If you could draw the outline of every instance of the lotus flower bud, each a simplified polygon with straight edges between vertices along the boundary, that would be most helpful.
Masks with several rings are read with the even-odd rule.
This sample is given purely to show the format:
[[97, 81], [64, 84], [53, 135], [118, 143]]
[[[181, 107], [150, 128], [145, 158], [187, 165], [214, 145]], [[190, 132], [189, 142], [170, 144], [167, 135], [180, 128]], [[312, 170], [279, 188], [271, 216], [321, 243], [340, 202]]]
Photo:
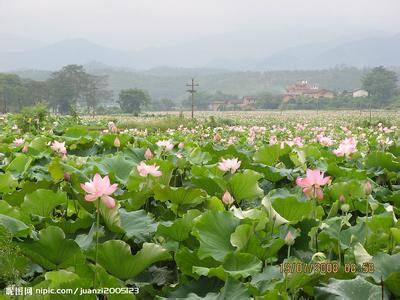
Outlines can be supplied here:
[[372, 188], [373, 190], [371, 182], [369, 180], [364, 184], [364, 188], [363, 186], [365, 194], [370, 195], [372, 192]]
[[28, 152], [29, 147], [28, 146], [26, 143], [22, 149], [23, 154], [24, 153]]
[[222, 197], [222, 201], [227, 205], [229, 205], [233, 203], [234, 201], [234, 199], [231, 194], [227, 191], [226, 190]]
[[341, 207], [342, 212], [347, 213], [348, 212], [350, 208], [349, 204], [342, 204]]
[[70, 182], [69, 181], [71, 180], [71, 176], [70, 173], [66, 172], [64, 172], [64, 181]]
[[148, 160], [152, 159], [153, 158], [153, 154], [151, 150], [148, 148], [147, 149], [144, 154], [145, 159]]
[[118, 148], [119, 148], [121, 144], [119, 139], [117, 136], [114, 141], [114, 146]]
[[284, 240], [286, 244], [286, 245], [291, 246], [294, 244], [295, 240], [295, 239], [292, 233], [290, 232], [292, 231], [288, 231], [288, 232]]
[[221, 139], [221, 137], [218, 133], [214, 135], [214, 140], [215, 142], [219, 142]]
[[178, 148], [181, 149], [185, 148], [184, 147], [184, 142], [183, 144], [182, 142], [178, 144]]
[[342, 205], [345, 201], [345, 199], [344, 195], [340, 195], [339, 200]]

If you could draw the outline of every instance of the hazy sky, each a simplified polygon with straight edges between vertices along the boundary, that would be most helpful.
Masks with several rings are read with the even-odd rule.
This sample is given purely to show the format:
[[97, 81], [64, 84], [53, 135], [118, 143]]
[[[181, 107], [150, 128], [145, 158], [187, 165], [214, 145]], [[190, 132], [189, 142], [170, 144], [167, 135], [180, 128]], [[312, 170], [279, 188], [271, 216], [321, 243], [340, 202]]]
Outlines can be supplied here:
[[377, 32], [392, 34], [400, 32], [400, 0], [241, 0], [77, 0], [0, 0], [0, 34], [16, 35], [49, 43], [68, 38], [84, 38], [114, 48], [136, 49], [151, 46], [164, 46], [182, 43], [210, 35], [248, 30], [268, 31], [303, 30], [327, 31], [372, 33]]

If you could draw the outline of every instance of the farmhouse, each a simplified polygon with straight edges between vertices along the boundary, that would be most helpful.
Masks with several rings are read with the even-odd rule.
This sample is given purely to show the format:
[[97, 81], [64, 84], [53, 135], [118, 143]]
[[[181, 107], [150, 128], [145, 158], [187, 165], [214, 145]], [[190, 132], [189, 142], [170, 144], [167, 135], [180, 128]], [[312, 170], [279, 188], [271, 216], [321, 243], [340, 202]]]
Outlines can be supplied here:
[[285, 94], [283, 96], [283, 101], [286, 102], [290, 100], [300, 96], [318, 99], [319, 98], [332, 98], [336, 95], [335, 94], [334, 92], [326, 89], [321, 89], [316, 85], [309, 84], [307, 80], [299, 80], [294, 83], [287, 86]]
[[241, 98], [243, 99], [232, 99], [220, 101], [215, 101], [210, 104], [210, 109], [214, 111], [238, 110], [251, 110], [255, 109], [255, 103], [256, 105], [255, 97], [249, 96], [245, 96]]

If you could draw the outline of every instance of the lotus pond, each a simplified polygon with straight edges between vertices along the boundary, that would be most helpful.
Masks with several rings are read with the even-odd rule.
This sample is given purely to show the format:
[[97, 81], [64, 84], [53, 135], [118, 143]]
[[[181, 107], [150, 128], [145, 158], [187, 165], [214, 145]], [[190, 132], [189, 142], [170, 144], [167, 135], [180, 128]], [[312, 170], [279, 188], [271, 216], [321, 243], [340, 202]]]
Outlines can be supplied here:
[[[76, 120], [66, 117], [53, 117], [46, 121], [26, 120], [22, 123], [12, 115], [2, 116], [0, 123], [0, 298], [53, 299], [367, 299], [400, 299], [400, 140], [398, 116], [395, 112], [381, 112], [371, 117], [357, 112], [308, 114], [298, 112], [266, 114], [253, 112], [216, 115], [212, 122], [207, 122], [207, 113], [196, 124], [184, 118], [181, 125], [165, 130], [128, 127], [131, 119], [113, 118], [113, 122], [106, 118]], [[217, 123], [221, 117], [232, 120], [228, 124]]]

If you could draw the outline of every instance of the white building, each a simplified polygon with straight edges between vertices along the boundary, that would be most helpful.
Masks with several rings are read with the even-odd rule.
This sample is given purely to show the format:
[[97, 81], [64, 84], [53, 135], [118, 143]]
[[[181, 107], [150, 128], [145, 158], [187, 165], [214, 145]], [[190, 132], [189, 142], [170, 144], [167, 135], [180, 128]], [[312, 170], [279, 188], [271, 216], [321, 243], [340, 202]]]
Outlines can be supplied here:
[[352, 93], [352, 95], [355, 99], [355, 97], [368, 97], [369, 94], [368, 91], [367, 91], [363, 89], [356, 89], [358, 90], [354, 90]]

